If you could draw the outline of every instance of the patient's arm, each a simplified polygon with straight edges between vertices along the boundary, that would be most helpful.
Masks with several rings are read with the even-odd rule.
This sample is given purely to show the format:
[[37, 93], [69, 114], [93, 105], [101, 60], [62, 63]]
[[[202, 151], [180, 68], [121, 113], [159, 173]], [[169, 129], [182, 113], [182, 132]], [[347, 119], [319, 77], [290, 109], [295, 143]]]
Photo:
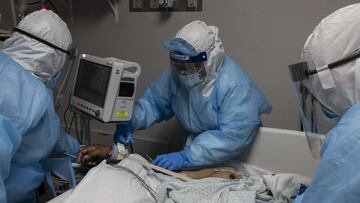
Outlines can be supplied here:
[[97, 165], [98, 164], [103, 160], [109, 157], [110, 154], [112, 149], [111, 146], [105, 145], [91, 145], [87, 147], [79, 152], [78, 157], [78, 163], [80, 163], [84, 165], [92, 167]]
[[181, 174], [183, 174], [193, 179], [201, 179], [205, 178], [212, 177], [227, 179], [240, 179], [241, 177], [242, 176], [233, 169], [234, 168], [225, 167], [221, 167], [219, 168], [211, 168], [193, 171], [182, 171]]

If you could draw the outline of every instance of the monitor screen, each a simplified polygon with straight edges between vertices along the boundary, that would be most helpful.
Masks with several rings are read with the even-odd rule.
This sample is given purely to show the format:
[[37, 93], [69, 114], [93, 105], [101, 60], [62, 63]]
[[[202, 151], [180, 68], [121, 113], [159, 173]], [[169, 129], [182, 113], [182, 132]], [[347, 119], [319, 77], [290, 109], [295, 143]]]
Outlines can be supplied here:
[[118, 94], [119, 97], [132, 97], [134, 93], [135, 85], [133, 82], [120, 82], [120, 86]]
[[86, 101], [94, 104], [103, 108], [106, 99], [106, 95], [111, 74], [112, 68], [104, 65], [98, 64], [84, 60], [80, 60], [80, 62], [76, 80], [74, 91], [74, 96], [75, 96]]

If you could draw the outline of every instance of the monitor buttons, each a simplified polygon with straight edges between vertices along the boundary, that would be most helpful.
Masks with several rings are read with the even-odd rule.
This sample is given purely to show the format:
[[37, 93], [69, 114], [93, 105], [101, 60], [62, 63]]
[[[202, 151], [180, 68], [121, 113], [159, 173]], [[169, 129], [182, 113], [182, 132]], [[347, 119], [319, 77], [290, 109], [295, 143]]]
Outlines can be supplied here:
[[100, 111], [98, 110], [95, 111], [95, 116], [99, 117], [98, 116], [100, 115]]
[[93, 108], [81, 103], [78, 103], [78, 106], [81, 107], [81, 108], [89, 113], [95, 114], [96, 116], [100, 116], [100, 110], [97, 110], [93, 109]]

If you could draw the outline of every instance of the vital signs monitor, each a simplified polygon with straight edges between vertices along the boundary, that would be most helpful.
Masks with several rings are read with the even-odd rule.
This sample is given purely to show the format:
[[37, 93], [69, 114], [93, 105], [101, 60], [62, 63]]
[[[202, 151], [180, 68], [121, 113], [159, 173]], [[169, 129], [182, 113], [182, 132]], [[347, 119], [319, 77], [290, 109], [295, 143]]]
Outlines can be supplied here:
[[138, 63], [112, 58], [102, 58], [85, 54], [80, 54], [80, 58], [78, 64], [76, 74], [76, 79], [71, 99], [71, 105], [80, 111], [105, 123], [112, 122], [117, 122], [128, 121], [131, 119], [136, 89], [136, 84], [141, 72], [141, 67]]

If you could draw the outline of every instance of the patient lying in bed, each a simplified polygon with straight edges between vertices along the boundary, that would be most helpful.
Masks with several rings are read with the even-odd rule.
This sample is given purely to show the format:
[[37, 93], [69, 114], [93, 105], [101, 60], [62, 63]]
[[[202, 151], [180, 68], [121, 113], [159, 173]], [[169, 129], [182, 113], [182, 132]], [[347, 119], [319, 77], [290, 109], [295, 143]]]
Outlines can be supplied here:
[[[81, 182], [63, 202], [69, 203], [88, 202], [86, 203], [99, 202], [113, 203], [130, 202], [138, 203], [159, 202], [194, 202], [198, 203], [221, 202], [260, 202], [268, 202], [276, 200], [283, 202], [290, 202], [298, 193], [301, 186], [308, 184], [308, 179], [303, 177], [291, 174], [273, 175], [246, 176], [242, 177], [232, 168], [218, 168], [206, 169], [198, 171], [186, 171], [181, 173], [196, 180], [189, 182], [184, 182], [173, 177], [162, 174], [149, 169], [130, 159], [125, 159], [118, 164], [113, 166], [108, 164], [104, 161], [97, 166], [91, 169]], [[144, 160], [140, 155], [133, 155], [129, 156]]]
[[241, 175], [232, 168], [228, 167], [221, 167], [217, 168], [210, 168], [192, 171], [185, 171], [179, 172], [184, 175], [185, 175], [190, 178], [198, 180], [199, 179], [209, 178], [209, 177], [225, 179], [240, 179], [241, 177]]

